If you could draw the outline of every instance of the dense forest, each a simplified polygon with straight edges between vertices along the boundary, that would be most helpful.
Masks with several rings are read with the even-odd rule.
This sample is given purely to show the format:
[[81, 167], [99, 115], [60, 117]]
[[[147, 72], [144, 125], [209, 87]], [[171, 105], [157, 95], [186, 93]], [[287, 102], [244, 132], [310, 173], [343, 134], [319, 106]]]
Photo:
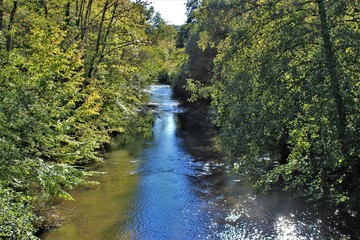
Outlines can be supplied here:
[[143, 111], [142, 100], [145, 88], [156, 80], [159, 74], [172, 68], [171, 56], [176, 55], [175, 43], [176, 29], [166, 25], [164, 20], [145, 1], [113, 0], [48, 0], [32, 1], [0, 0], [0, 210], [0, 238], [33, 239], [38, 227], [43, 227], [48, 203], [55, 197], [71, 199], [68, 190], [83, 184], [97, 184], [90, 181], [88, 177], [97, 173], [86, 171], [86, 164], [96, 161], [101, 161], [100, 152], [105, 143], [109, 142], [111, 135], [125, 133], [135, 133], [142, 130], [150, 120], [142, 116]]
[[184, 47], [187, 58], [183, 61], [178, 73], [174, 80], [174, 88], [178, 95], [192, 103], [205, 105], [210, 103], [209, 110], [214, 116], [215, 123], [220, 129], [220, 145], [238, 172], [249, 177], [255, 185], [264, 189], [270, 189], [280, 186], [286, 190], [291, 190], [297, 196], [342, 209], [343, 213], [353, 216], [358, 216], [360, 207], [360, 70], [360, 33], [359, 29], [360, 17], [360, 8], [359, 1], [346, 0], [290, 0], [286, 1], [268, 0], [245, 0], [241, 1], [221, 0], [189, 0], [187, 4], [188, 20], [181, 28], [177, 43], [178, 47]]
[[360, 207], [360, 60], [360, 6], [358, 0], [187, 0], [187, 23], [178, 27], [168, 25], [146, 0], [44, 0], [32, 1], [0, 0], [0, 238], [21, 239], [36, 239], [34, 234], [45, 225], [49, 203], [55, 198], [73, 199], [67, 191], [81, 185], [96, 184], [90, 177], [102, 173], [87, 171], [86, 165], [101, 160], [101, 152], [112, 136], [119, 134], [136, 134], [148, 126], [152, 119], [146, 116], [145, 88], [156, 82], [170, 82], [177, 96], [188, 106], [208, 110], [216, 126], [220, 129], [219, 146], [237, 173], [245, 175], [259, 188], [266, 190], [280, 187], [285, 190], [291, 190], [295, 195], [342, 210], [344, 214], [357, 218]]

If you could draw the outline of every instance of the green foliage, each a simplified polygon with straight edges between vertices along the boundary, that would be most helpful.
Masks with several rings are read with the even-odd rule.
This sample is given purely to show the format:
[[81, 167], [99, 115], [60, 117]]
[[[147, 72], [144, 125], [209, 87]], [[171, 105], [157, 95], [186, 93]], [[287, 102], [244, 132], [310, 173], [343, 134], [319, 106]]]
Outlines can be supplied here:
[[181, 50], [175, 47], [176, 43], [175, 43], [177, 35], [177, 26], [167, 25], [166, 22], [161, 17], [159, 13], [154, 13], [150, 16], [149, 23], [151, 24], [146, 30], [149, 36], [149, 40], [157, 46], [153, 46], [143, 49], [141, 53], [142, 59], [144, 66], [142, 69], [149, 74], [152, 78], [156, 78], [158, 82], [167, 84], [171, 82], [180, 58]]
[[[146, 32], [151, 26], [147, 18], [149, 12], [142, 1], [114, 0], [87, 1], [51, 0], [47, 1], [1, 1], [0, 46], [0, 228], [0, 237], [18, 239], [32, 239], [37, 227], [32, 226], [37, 221], [39, 211], [55, 197], [73, 199], [67, 191], [80, 185], [96, 183], [88, 179], [95, 174], [77, 166], [101, 160], [98, 150], [108, 141], [113, 133], [136, 132], [131, 128], [141, 129], [149, 120], [144, 118], [140, 110], [144, 93], [143, 89], [154, 81], [172, 46], [176, 30], [163, 24], [157, 27], [155, 34]], [[156, 63], [151, 62], [154, 55], [158, 59]], [[164, 47], [157, 47], [150, 44], [161, 45], [164, 40]]]
[[[208, 0], [202, 2], [195, 12], [196, 20], [193, 28], [198, 37], [193, 39], [189, 39], [186, 47], [192, 50], [201, 49], [203, 55], [210, 47], [216, 54], [215, 58], [209, 58], [209, 70], [202, 71], [206, 77], [205, 81], [199, 76], [190, 76], [187, 72], [194, 73], [185, 65], [193, 66], [197, 61], [204, 64], [204, 58], [189, 51], [189, 58], [182, 69], [181, 80], [192, 94], [187, 96], [195, 100], [203, 97], [212, 99], [212, 105], [217, 114], [216, 122], [222, 130], [221, 141], [223, 150], [228, 153], [242, 172], [247, 174], [265, 188], [270, 188], [276, 183], [282, 183], [285, 189], [292, 189], [299, 196], [304, 196], [314, 200], [324, 200], [333, 205], [342, 205], [349, 209], [358, 209], [360, 205], [359, 200], [360, 172], [359, 111], [358, 103], [360, 74], [359, 69], [359, 23], [358, 6], [352, 1], [275, 1], [271, 0], [248, 1]], [[192, 79], [187, 83], [182, 79]]]
[[32, 212], [31, 205], [29, 205], [30, 199], [22, 193], [16, 192], [10, 189], [3, 189], [0, 184], [0, 239], [38, 239], [32, 235], [35, 230], [31, 223], [34, 218], [34, 216]]
[[[178, 48], [184, 48], [184, 52], [186, 56], [179, 65], [178, 72], [174, 78], [173, 87], [176, 96], [186, 104], [192, 104], [209, 105], [208, 94], [199, 94], [192, 91], [194, 86], [193, 82], [206, 88], [212, 85], [211, 81], [213, 74], [213, 70], [214, 66], [213, 62], [218, 50], [211, 43], [210, 39], [206, 40], [203, 40], [204, 44], [201, 44], [201, 37], [203, 37], [206, 29], [210, 32], [218, 32], [222, 23], [213, 24], [212, 18], [204, 15], [206, 15], [204, 4], [206, 4], [196, 0], [189, 0], [187, 3], [187, 13], [188, 17], [187, 24], [180, 27], [176, 44]], [[211, 12], [221, 16], [219, 9], [215, 7]], [[207, 20], [201, 21], [202, 16]], [[186, 100], [191, 98], [191, 102]]]
[[[176, 96], [185, 103], [186, 103], [186, 99], [190, 98], [192, 93], [189, 91], [190, 89], [187, 79], [192, 79], [196, 81], [205, 86], [209, 85], [212, 76], [213, 62], [216, 52], [213, 48], [207, 46], [204, 50], [199, 47], [197, 43], [200, 39], [198, 31], [192, 30], [194, 31], [190, 31], [189, 36], [186, 43], [185, 49], [186, 59], [182, 63], [174, 80], [173, 86]], [[204, 100], [204, 96], [200, 96], [197, 99], [198, 103]]]

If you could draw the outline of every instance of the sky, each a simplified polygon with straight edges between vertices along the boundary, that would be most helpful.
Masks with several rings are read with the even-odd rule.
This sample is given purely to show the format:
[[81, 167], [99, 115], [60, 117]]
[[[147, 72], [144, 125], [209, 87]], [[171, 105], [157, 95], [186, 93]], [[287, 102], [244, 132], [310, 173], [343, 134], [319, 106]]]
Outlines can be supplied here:
[[167, 21], [168, 23], [176, 25], [181, 25], [185, 23], [186, 19], [186, 1], [188, 0], [150, 0], [150, 1], [155, 9], [155, 11], [160, 13], [163, 19]]

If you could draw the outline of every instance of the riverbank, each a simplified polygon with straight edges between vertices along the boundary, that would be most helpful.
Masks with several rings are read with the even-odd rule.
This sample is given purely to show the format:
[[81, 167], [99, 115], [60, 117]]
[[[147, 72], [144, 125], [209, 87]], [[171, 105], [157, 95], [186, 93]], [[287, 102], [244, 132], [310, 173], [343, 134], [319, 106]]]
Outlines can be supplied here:
[[226, 160], [215, 148], [217, 132], [208, 127], [190, 126], [182, 122], [184, 110], [178, 103], [171, 98], [171, 89], [167, 86], [154, 86], [151, 101], [157, 106], [155, 112], [156, 117], [153, 127], [145, 137], [130, 137], [125, 140], [120, 137], [111, 142], [112, 151], [107, 154], [108, 158], [104, 162], [93, 165], [91, 169], [108, 173], [95, 179], [101, 184], [93, 188], [81, 188], [72, 192], [76, 201], [67, 201], [59, 205], [59, 210], [64, 219], [62, 226], [42, 234], [41, 239], [110, 239], [123, 238], [146, 239], [270, 239], [337, 239], [350, 236], [348, 232], [344, 231], [336, 218], [330, 218], [325, 207], [315, 208], [301, 199], [292, 199], [289, 194], [277, 191], [262, 194], [254, 190], [245, 178], [232, 173], [231, 169], [227, 167]]

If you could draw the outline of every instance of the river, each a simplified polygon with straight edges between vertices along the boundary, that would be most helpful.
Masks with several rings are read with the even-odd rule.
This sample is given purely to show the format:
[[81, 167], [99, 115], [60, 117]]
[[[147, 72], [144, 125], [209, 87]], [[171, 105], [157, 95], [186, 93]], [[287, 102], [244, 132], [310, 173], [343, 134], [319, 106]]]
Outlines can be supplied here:
[[231, 173], [224, 163], [224, 158], [214, 150], [214, 130], [207, 128], [183, 126], [182, 121], [183, 110], [173, 98], [171, 89], [164, 85], [157, 85], [150, 88], [150, 100], [156, 107], [156, 118], [152, 131], [147, 137], [118, 138], [113, 141], [112, 150], [103, 162], [95, 164], [91, 169], [107, 173], [95, 179], [101, 183], [95, 187], [80, 188], [70, 193], [77, 201], [64, 201], [59, 206], [59, 212], [64, 220], [61, 226], [40, 234], [42, 239], [86, 240], [107, 239], [232, 239], [347, 239], [347, 233], [341, 230], [338, 222], [328, 215], [327, 209], [314, 208], [301, 200], [291, 199], [287, 194], [275, 191], [267, 194], [256, 193], [245, 180]]

